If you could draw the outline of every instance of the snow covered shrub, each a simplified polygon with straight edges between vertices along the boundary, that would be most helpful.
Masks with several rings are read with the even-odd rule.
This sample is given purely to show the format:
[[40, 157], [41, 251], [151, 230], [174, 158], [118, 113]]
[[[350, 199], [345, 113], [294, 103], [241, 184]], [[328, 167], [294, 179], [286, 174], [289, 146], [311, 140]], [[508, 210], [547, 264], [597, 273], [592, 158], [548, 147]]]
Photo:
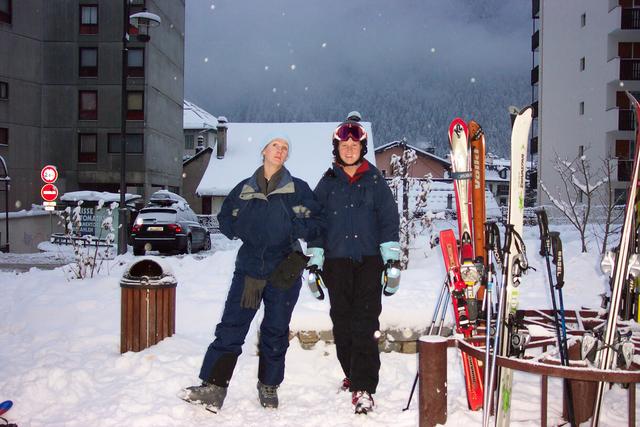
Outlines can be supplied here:
[[[86, 235], [82, 236], [80, 232], [81, 224], [81, 207], [84, 201], [78, 201], [77, 206], [72, 209], [70, 206], [57, 213], [60, 218], [60, 222], [64, 227], [65, 232], [64, 236], [67, 243], [71, 245], [74, 255], [74, 262], [68, 265], [68, 271], [75, 279], [83, 279], [87, 277], [93, 277], [95, 273], [99, 272], [105, 259], [111, 259], [113, 250], [113, 243], [115, 236], [113, 228], [113, 212], [117, 207], [119, 203], [113, 202], [107, 207], [105, 215], [101, 223], [98, 235]], [[96, 213], [104, 208], [104, 201], [101, 199], [96, 207]]]

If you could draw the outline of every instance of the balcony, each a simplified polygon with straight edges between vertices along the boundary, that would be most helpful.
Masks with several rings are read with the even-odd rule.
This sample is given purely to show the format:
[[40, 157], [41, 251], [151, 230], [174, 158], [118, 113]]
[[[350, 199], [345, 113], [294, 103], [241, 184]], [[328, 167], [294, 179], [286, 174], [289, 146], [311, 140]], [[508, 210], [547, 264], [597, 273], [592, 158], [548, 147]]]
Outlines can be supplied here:
[[535, 66], [531, 71], [531, 85], [534, 86], [538, 84], [539, 80], [539, 66]]
[[640, 80], [640, 59], [620, 59], [620, 67], [619, 80]]
[[532, 35], [531, 40], [531, 48], [532, 52], [536, 52], [538, 50], [539, 44], [539, 30], [538, 30]]
[[621, 22], [620, 27], [624, 30], [635, 30], [640, 29], [640, 8], [623, 8], [621, 12]]
[[540, 8], [540, 0], [532, 0], [532, 19], [536, 19], [539, 18]]

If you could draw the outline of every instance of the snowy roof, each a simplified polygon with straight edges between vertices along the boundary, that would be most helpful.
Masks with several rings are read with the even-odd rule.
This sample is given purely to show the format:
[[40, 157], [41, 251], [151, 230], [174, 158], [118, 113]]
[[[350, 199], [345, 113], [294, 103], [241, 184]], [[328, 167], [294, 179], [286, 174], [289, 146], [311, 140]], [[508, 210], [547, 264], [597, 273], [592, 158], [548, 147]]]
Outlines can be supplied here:
[[503, 179], [499, 174], [499, 170], [485, 168], [485, 181], [490, 182], [504, 182], [508, 183], [510, 179], [510, 168], [507, 167], [505, 176]]
[[[324, 122], [322, 123], [228, 123], [227, 142], [227, 152], [222, 160], [212, 155], [205, 172], [196, 190], [197, 196], [226, 196], [238, 182], [250, 176], [262, 162], [261, 151], [271, 137], [284, 136], [290, 141], [289, 158], [285, 165], [292, 175], [306, 181], [312, 189], [333, 161], [332, 150], [332, 134], [340, 122]], [[369, 134], [366, 159], [375, 164], [373, 137], [370, 122], [360, 122]]]
[[[120, 193], [99, 192], [93, 191], [76, 191], [74, 192], [67, 192], [60, 197], [60, 201], [69, 202], [85, 201], [90, 202], [98, 202], [102, 200], [104, 202], [120, 202]], [[135, 201], [133, 200], [141, 199], [142, 195], [126, 193], [125, 198], [126, 202]]]
[[195, 104], [184, 99], [183, 104], [183, 129], [208, 129], [210, 128], [215, 129], [218, 125], [218, 121], [215, 116], [211, 115], [211, 114]]
[[[434, 154], [421, 149], [416, 147], [409, 144], [406, 144], [407, 147], [414, 150], [418, 153], [424, 156], [433, 158], [437, 161], [446, 165], [450, 165], [450, 161], [449, 161]], [[401, 144], [401, 141], [393, 141], [386, 144], [377, 147], [375, 150], [376, 153], [382, 152]]]

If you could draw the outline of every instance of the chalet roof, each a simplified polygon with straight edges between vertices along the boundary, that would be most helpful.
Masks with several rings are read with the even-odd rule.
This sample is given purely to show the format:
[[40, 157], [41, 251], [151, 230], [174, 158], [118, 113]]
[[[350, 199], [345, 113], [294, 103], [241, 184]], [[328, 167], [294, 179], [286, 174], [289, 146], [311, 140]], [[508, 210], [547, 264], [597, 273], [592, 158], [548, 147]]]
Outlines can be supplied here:
[[[451, 166], [449, 161], [434, 154], [426, 151], [422, 149], [416, 147], [409, 144], [406, 144], [407, 147], [416, 151], [417, 154], [426, 157], [431, 158], [436, 161], [446, 166]], [[376, 147], [375, 150], [376, 153], [380, 153], [392, 148], [402, 145], [402, 141], [393, 141], [386, 144]]]

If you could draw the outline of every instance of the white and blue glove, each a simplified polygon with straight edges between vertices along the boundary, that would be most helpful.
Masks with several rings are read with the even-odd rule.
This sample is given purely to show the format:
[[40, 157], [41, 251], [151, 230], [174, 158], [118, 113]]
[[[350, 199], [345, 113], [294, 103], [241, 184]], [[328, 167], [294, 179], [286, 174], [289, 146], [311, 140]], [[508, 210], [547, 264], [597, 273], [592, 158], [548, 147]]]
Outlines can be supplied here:
[[307, 249], [307, 253], [306, 255], [311, 257], [307, 264], [308, 275], [307, 280], [307, 284], [314, 297], [319, 300], [324, 300], [324, 293], [322, 288], [325, 287], [321, 274], [324, 261], [324, 250], [321, 248], [312, 247]]
[[380, 245], [380, 250], [382, 258], [385, 264], [381, 279], [381, 285], [383, 288], [383, 292], [385, 296], [390, 296], [396, 293], [399, 288], [400, 282], [400, 258], [401, 250], [399, 242], [385, 242]]

